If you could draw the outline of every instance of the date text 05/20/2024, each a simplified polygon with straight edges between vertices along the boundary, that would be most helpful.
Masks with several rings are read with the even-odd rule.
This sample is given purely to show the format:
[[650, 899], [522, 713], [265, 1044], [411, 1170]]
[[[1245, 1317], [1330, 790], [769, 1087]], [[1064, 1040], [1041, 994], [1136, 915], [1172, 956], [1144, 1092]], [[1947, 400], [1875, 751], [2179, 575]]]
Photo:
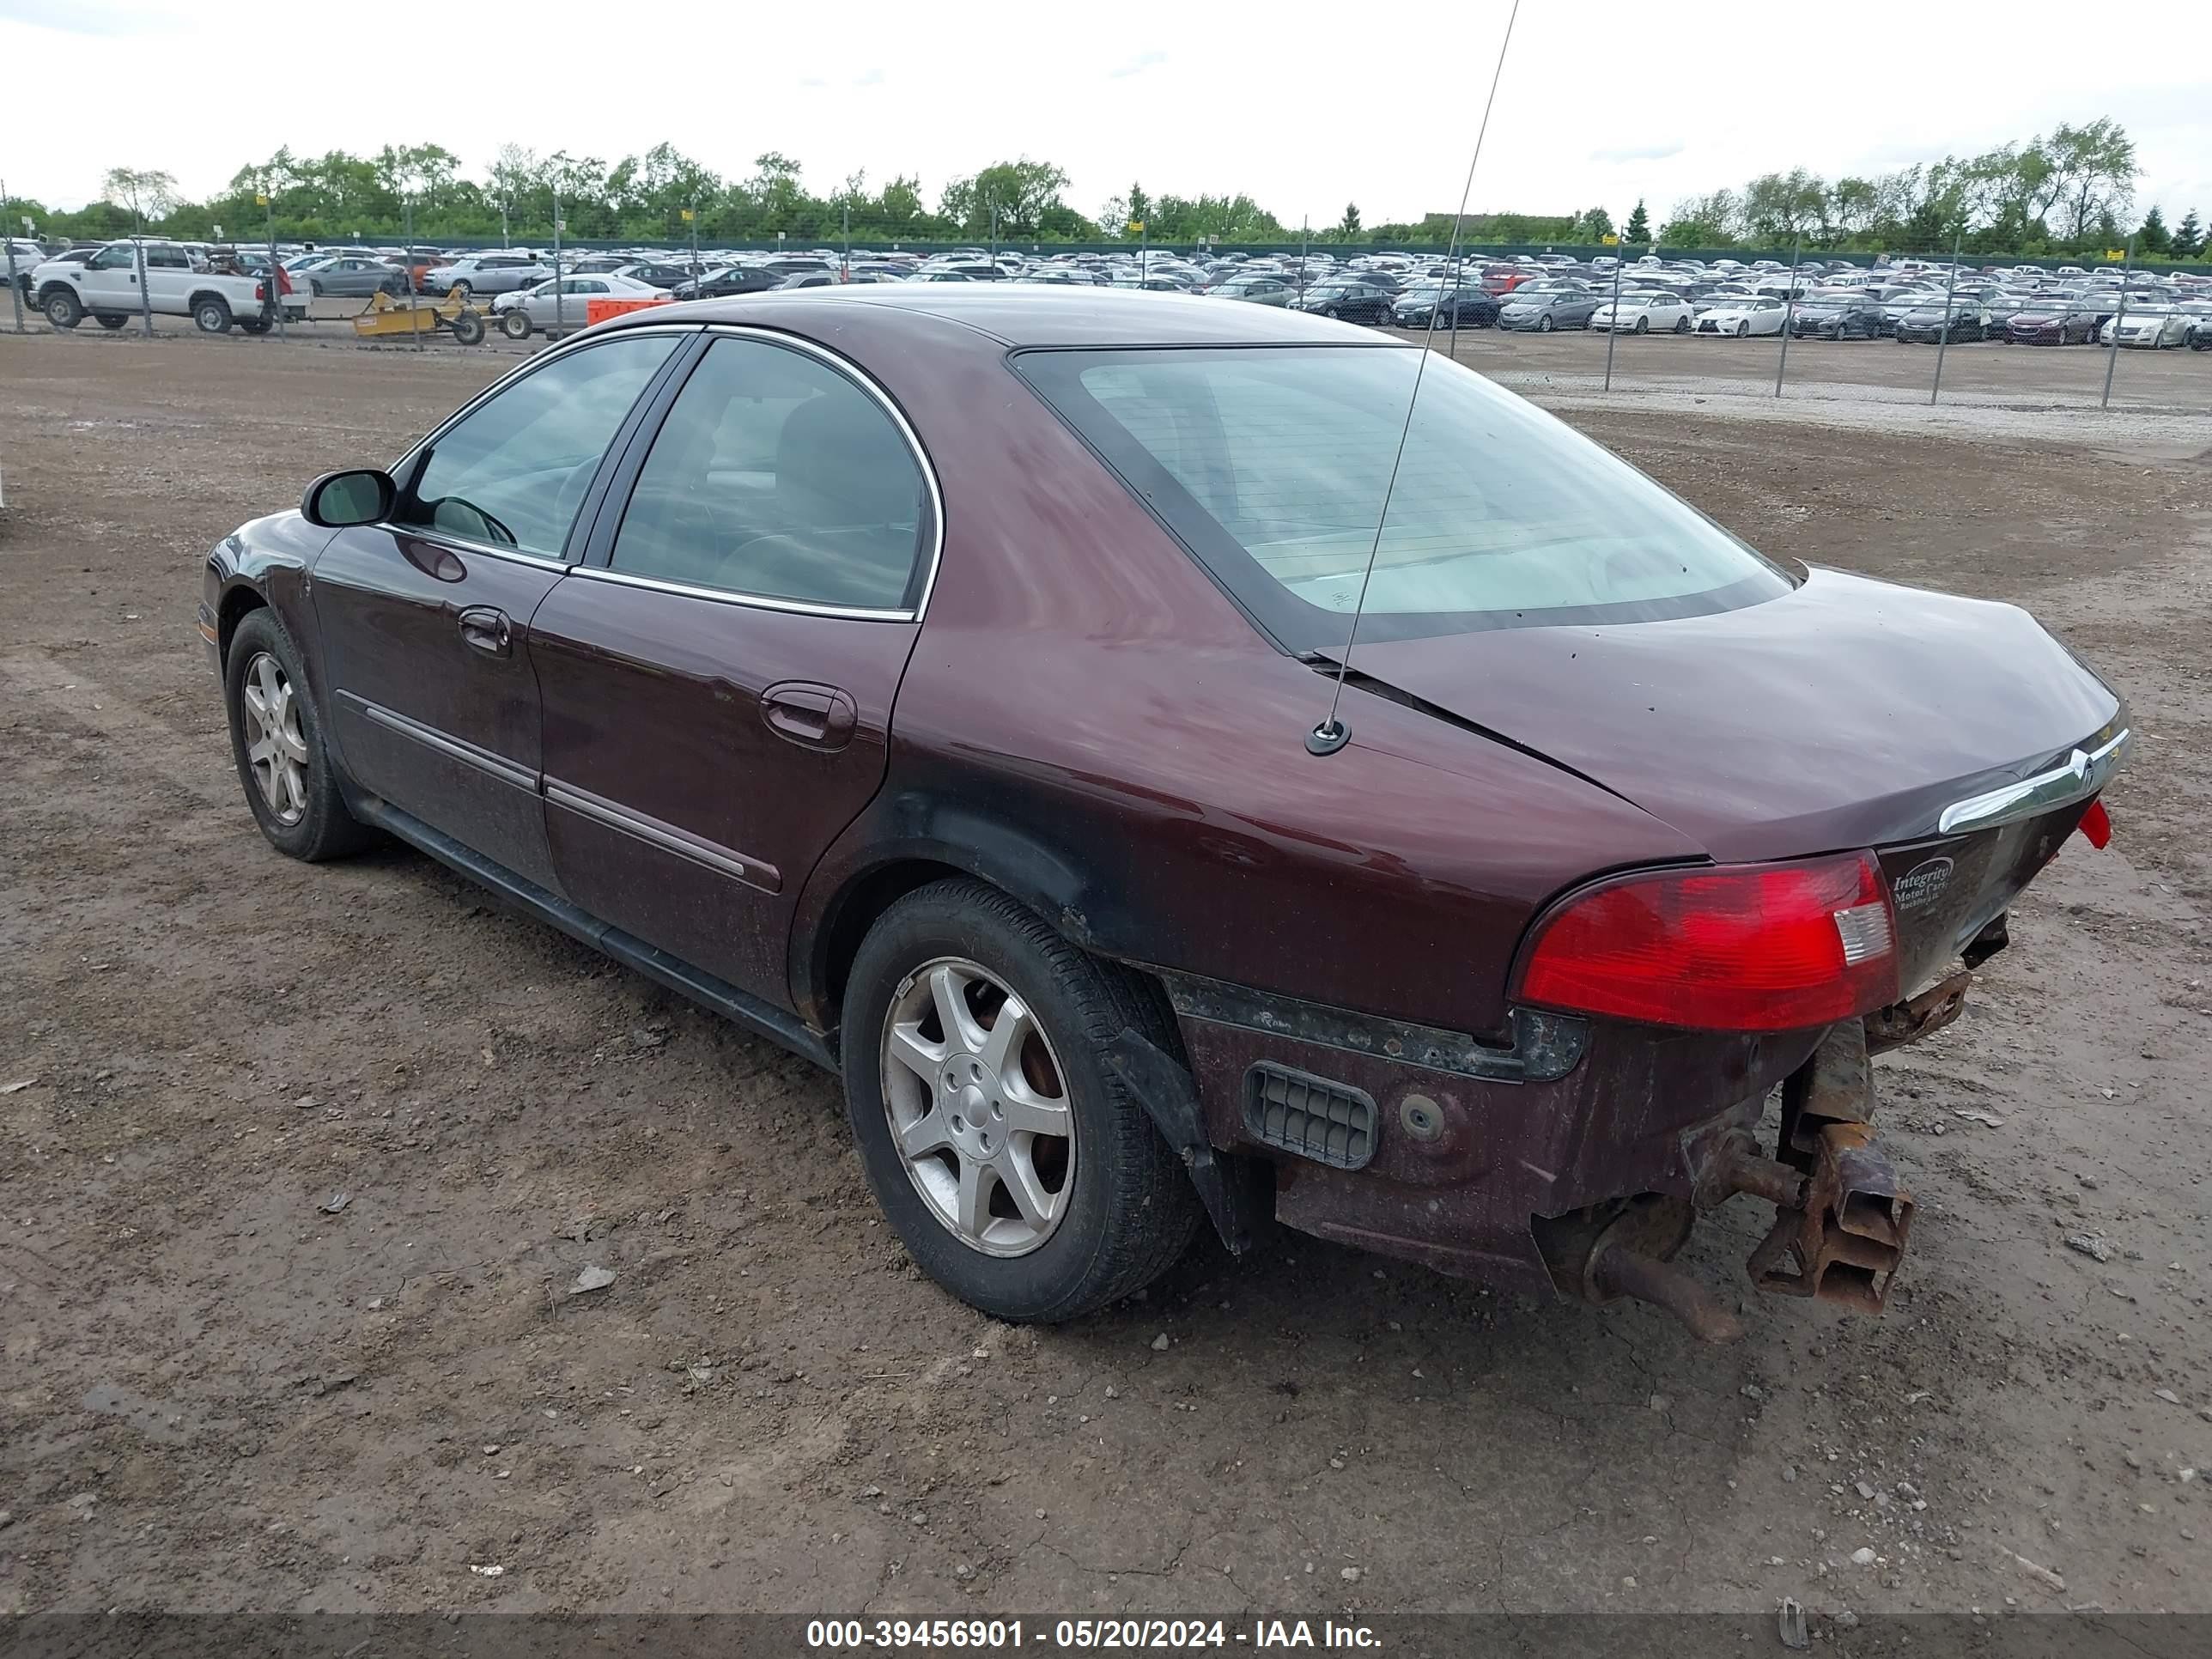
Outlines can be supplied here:
[[1242, 1627], [1220, 1620], [1103, 1619], [810, 1620], [806, 1629], [806, 1647], [817, 1652], [917, 1650], [962, 1650], [985, 1654], [1020, 1650], [1176, 1651], [1243, 1647], [1258, 1650], [1301, 1649], [1372, 1650], [1381, 1645], [1377, 1634], [1364, 1625], [1302, 1620], [1261, 1620]]

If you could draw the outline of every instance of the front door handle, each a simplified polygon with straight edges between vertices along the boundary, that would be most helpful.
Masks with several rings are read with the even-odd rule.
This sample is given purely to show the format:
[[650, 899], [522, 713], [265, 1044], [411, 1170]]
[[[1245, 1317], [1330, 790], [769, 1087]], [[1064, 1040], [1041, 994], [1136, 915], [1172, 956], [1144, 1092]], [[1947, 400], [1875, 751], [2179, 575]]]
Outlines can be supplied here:
[[769, 685], [761, 695], [760, 706], [763, 720], [777, 735], [800, 745], [833, 751], [848, 745], [857, 727], [858, 709], [850, 696], [841, 689], [818, 683], [787, 681]]
[[463, 639], [471, 647], [490, 655], [503, 657], [511, 654], [512, 632], [509, 617], [494, 606], [472, 606], [459, 611], [457, 623]]

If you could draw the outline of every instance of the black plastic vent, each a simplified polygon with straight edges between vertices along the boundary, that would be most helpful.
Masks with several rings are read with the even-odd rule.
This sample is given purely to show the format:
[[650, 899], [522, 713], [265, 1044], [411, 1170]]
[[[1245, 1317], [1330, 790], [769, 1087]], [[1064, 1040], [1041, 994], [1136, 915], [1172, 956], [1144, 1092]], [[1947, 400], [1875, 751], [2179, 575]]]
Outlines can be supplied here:
[[1246, 1127], [1258, 1141], [1314, 1161], [1347, 1170], [1363, 1168], [1370, 1162], [1375, 1148], [1376, 1107], [1371, 1097], [1351, 1086], [1261, 1061], [1250, 1066], [1245, 1076], [1243, 1116]]

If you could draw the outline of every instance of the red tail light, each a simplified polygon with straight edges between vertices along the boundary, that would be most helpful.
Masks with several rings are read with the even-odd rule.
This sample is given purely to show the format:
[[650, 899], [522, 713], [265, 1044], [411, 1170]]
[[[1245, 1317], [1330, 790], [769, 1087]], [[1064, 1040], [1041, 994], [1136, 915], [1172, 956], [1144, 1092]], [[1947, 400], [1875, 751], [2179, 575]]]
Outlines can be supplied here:
[[254, 289], [253, 297], [257, 301], [264, 301], [266, 297], [264, 283], [257, 283]]
[[1567, 902], [1544, 921], [1526, 956], [1516, 994], [1530, 1004], [1663, 1025], [1727, 1030], [1787, 1030], [1826, 1024], [1885, 1006], [1900, 996], [1893, 908], [1873, 854], [1863, 853], [1800, 862], [1656, 872], [1613, 883]]

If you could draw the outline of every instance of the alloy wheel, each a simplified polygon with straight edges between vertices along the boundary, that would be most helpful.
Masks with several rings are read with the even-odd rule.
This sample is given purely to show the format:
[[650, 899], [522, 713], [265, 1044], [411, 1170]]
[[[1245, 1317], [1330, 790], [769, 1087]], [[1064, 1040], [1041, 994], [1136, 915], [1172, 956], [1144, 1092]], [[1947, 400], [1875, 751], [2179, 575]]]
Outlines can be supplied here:
[[880, 1048], [883, 1093], [892, 1135], [909, 1177], [933, 1217], [964, 1244], [985, 1255], [1024, 1256], [1042, 1246], [1064, 1218], [1075, 1190], [1075, 1123], [1064, 1071], [1040, 1022], [1026, 1003], [990, 970], [964, 957], [933, 960], [903, 979], [885, 1015]]
[[247, 759], [265, 805], [282, 824], [298, 823], [307, 809], [307, 751], [300, 721], [299, 702], [280, 661], [264, 651], [248, 664], [241, 690], [241, 706], [247, 729]]

